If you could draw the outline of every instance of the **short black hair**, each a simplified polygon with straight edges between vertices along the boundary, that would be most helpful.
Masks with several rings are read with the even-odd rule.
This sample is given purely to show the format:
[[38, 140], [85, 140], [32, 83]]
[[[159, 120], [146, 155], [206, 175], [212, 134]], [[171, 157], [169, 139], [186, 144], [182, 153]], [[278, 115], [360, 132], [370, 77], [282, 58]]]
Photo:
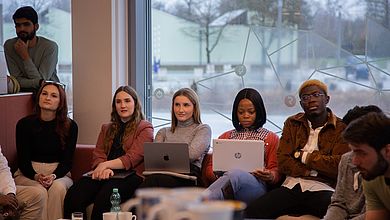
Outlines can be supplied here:
[[342, 133], [343, 137], [348, 143], [357, 144], [366, 144], [373, 148], [378, 152], [384, 147], [388, 144], [390, 144], [390, 138], [389, 134], [390, 130], [390, 119], [383, 113], [371, 112], [362, 116], [357, 119], [352, 121]]
[[23, 6], [25, 7], [21, 7], [16, 10], [12, 17], [15, 23], [15, 20], [21, 18], [25, 18], [31, 21], [34, 25], [38, 23], [38, 15], [36, 11], [30, 6]]
[[342, 121], [347, 125], [352, 121], [366, 114], [371, 112], [375, 112], [379, 113], [383, 112], [378, 106], [372, 105], [368, 105], [366, 106], [356, 106], [348, 111], [344, 117], [343, 117]]
[[240, 125], [238, 118], [237, 113], [239, 102], [243, 99], [247, 99], [251, 101], [255, 108], [256, 112], [256, 117], [255, 122], [253, 126], [254, 129], [257, 129], [263, 126], [266, 122], [266, 111], [263, 100], [261, 96], [258, 91], [252, 88], [243, 88], [236, 96], [233, 104], [232, 115], [232, 119], [233, 125], [238, 132], [244, 128]]

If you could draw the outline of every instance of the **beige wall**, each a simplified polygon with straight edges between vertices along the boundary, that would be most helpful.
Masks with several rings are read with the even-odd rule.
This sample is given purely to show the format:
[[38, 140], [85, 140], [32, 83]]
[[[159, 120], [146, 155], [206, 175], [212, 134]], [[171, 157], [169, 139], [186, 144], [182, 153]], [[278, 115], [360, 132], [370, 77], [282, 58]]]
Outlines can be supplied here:
[[73, 101], [74, 111], [73, 116], [79, 127], [78, 143], [85, 144], [95, 144], [102, 124], [108, 122], [110, 118], [110, 114], [112, 90], [112, 51], [111, 47], [112, 43], [111, 28], [111, 1], [105, 0], [72, 0], [72, 43], [73, 51], [72, 55], [73, 65]]

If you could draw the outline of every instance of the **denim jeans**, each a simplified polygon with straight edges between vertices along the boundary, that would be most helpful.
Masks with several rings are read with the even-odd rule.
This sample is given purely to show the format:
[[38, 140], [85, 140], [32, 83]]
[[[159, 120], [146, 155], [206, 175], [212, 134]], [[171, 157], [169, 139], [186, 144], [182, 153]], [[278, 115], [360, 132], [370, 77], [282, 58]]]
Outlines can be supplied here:
[[219, 178], [212, 184], [207, 188], [210, 192], [209, 199], [212, 200], [224, 200], [223, 187], [230, 181], [233, 191], [233, 195], [235, 200], [243, 201], [247, 204], [251, 202], [261, 196], [267, 192], [267, 186], [263, 181], [259, 180], [251, 174], [245, 171], [235, 169], [224, 173], [224, 175]]

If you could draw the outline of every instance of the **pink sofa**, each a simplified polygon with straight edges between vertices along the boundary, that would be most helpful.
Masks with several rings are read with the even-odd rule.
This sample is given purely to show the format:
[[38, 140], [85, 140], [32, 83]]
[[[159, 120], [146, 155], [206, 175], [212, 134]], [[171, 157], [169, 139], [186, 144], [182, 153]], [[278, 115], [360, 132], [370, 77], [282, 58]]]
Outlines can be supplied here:
[[[71, 171], [72, 178], [75, 182], [76, 181], [81, 178], [82, 175], [87, 172], [91, 170], [92, 158], [92, 154], [95, 147], [95, 145], [91, 145], [77, 144], [76, 149], [74, 154], [73, 163]], [[7, 148], [4, 146], [2, 146], [2, 149], [8, 149], [5, 151], [3, 151], [4, 156], [8, 159], [8, 163], [11, 168], [12, 173], [13, 173], [17, 170], [17, 166], [16, 147], [11, 148]]]
[[74, 154], [73, 163], [71, 171], [71, 173], [73, 181], [77, 181], [81, 178], [83, 174], [91, 170], [92, 158], [92, 154], [93, 150], [95, 147], [95, 145], [91, 145], [77, 144], [76, 149]]

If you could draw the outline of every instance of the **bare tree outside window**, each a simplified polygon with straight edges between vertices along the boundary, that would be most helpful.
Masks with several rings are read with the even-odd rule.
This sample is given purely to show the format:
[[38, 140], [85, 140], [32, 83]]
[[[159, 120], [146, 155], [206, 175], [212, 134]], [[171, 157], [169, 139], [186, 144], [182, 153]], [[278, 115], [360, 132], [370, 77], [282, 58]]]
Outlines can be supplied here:
[[[217, 136], [229, 126], [232, 98], [243, 87], [254, 87], [262, 94], [269, 117], [265, 127], [279, 133], [287, 116], [300, 111], [299, 102], [296, 92], [300, 84], [305, 80], [312, 78], [321, 80], [328, 84], [331, 97], [330, 107], [339, 115], [344, 115], [348, 109], [356, 105], [374, 104], [379, 106], [386, 111], [390, 111], [390, 44], [387, 39], [390, 38], [388, 0], [223, 0], [219, 1], [181, 0], [151, 0], [158, 3], [152, 10], [152, 53], [154, 57], [153, 85], [152, 107], [153, 124], [158, 127], [166, 124], [170, 115], [168, 103], [172, 93], [181, 87], [191, 87], [196, 89], [201, 101], [203, 118], [213, 129], [213, 136]], [[209, 66], [214, 66], [210, 72]]]

